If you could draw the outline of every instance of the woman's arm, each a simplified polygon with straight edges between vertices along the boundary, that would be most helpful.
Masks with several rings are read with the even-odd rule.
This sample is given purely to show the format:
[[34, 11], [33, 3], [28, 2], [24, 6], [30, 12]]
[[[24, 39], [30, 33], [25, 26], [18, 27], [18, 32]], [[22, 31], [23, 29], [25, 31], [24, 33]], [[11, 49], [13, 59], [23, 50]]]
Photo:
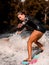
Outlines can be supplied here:
[[19, 23], [17, 27], [17, 34], [20, 34], [24, 31], [22, 30], [26, 30], [25, 24], [24, 23], [26, 22], [21, 22], [23, 23]]

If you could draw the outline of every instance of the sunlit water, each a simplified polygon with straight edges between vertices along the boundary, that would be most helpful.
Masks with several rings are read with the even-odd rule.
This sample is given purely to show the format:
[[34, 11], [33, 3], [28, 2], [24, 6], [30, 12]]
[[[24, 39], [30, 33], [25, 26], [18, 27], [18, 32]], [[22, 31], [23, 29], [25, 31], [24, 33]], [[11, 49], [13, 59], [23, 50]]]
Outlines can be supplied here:
[[[21, 34], [22, 35], [17, 34], [17, 32], [11, 35], [9, 35], [8, 39], [10, 40], [6, 41], [4, 40], [6, 39], [2, 38], [0, 40], [0, 64], [3, 65], [22, 65], [21, 62], [22, 61], [27, 58], [28, 54], [27, 53], [27, 42], [30, 35], [31, 34], [26, 31]], [[45, 48], [44, 52], [41, 53], [39, 58], [36, 64], [33, 65], [49, 65], [49, 31], [47, 31], [42, 37], [40, 40], [37, 41], [41, 42], [44, 46]], [[37, 45], [33, 45], [33, 47], [35, 46]], [[5, 38], [7, 38], [6, 36]]]

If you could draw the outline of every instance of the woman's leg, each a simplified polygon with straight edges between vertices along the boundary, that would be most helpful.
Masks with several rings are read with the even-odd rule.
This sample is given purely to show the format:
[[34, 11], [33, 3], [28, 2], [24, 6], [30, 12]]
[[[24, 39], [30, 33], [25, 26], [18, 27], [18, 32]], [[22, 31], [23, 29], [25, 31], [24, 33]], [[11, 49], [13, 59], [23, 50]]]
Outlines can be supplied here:
[[[27, 44], [28, 53], [28, 57], [27, 60], [30, 61], [31, 61], [32, 55], [32, 43], [37, 41], [37, 40], [44, 34], [39, 31], [34, 30], [30, 36], [30, 37]], [[36, 44], [38, 45], [37, 42]]]
[[43, 45], [37, 41], [34, 43], [37, 44], [37, 45], [43, 52], [44, 48]]

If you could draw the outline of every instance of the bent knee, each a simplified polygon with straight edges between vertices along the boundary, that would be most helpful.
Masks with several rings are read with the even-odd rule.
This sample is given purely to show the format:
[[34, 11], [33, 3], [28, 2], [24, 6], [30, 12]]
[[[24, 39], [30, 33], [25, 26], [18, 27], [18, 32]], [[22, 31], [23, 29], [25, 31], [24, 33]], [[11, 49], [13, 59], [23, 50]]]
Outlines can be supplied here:
[[38, 40], [34, 40], [35, 44]]

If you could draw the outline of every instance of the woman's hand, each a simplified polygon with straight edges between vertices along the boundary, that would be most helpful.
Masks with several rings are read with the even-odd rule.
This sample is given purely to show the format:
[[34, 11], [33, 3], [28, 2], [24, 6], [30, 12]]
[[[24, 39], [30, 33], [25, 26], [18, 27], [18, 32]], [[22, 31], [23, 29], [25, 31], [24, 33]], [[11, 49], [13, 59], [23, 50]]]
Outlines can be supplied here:
[[24, 25], [21, 23], [19, 23], [17, 27], [18, 28], [20, 28]]

